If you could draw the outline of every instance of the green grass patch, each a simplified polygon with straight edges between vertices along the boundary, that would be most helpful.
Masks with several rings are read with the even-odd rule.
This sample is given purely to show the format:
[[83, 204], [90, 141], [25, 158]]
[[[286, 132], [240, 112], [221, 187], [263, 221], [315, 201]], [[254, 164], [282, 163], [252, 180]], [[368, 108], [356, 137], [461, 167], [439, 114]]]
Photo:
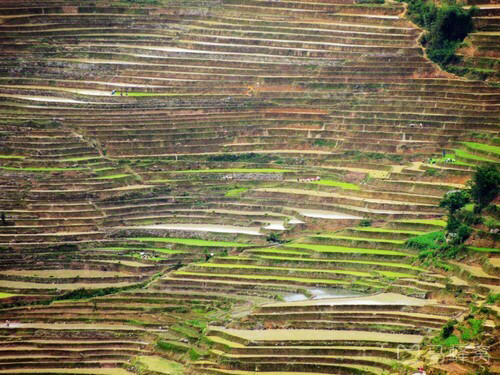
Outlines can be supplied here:
[[75, 157], [71, 158], [61, 159], [61, 161], [66, 162], [84, 161], [91, 160], [100, 159], [100, 156], [84, 156], [80, 157]]
[[369, 238], [357, 237], [346, 236], [336, 235], [317, 235], [313, 237], [321, 238], [340, 239], [344, 240], [359, 241], [365, 241], [379, 243], [405, 244], [403, 243], [406, 242], [402, 240], [380, 239]]
[[41, 172], [45, 172], [60, 171], [62, 172], [67, 171], [73, 171], [82, 170], [85, 168], [79, 167], [66, 167], [68, 168], [62, 167], [24, 167], [20, 168], [16, 167], [0, 167], [1, 168], [6, 170], [19, 171]]
[[269, 248], [264, 248], [262, 249], [251, 249], [250, 251], [253, 253], [276, 253], [281, 254], [300, 255], [310, 255], [310, 253], [302, 251], [291, 250], [287, 249]]
[[92, 179], [96, 180], [115, 179], [117, 179], [132, 176], [129, 174], [113, 174], [115, 175], [111, 175], [96, 177]]
[[401, 220], [395, 220], [395, 222], [409, 223], [420, 224], [426, 224], [438, 226], [445, 227], [447, 223], [446, 222], [445, 220], [435, 219], [405, 219]]
[[500, 248], [486, 248], [470, 246], [469, 245], [468, 249], [479, 252], [497, 253], [500, 253]]
[[354, 190], [360, 190], [359, 186], [356, 185], [351, 183], [337, 181], [331, 180], [320, 180], [318, 181], [314, 181], [310, 183], [314, 184], [327, 186], [338, 187], [339, 187], [343, 189]]
[[16, 296], [18, 296], [17, 294], [5, 293], [1, 293], [0, 291], [0, 298], [8, 298]]
[[250, 189], [247, 188], [235, 188], [237, 189], [232, 189], [227, 191], [225, 194], [226, 197], [238, 197], [242, 195], [242, 194]]
[[0, 159], [25, 159], [25, 156], [13, 155], [0, 155]]
[[[306, 263], [308, 262], [315, 263], [313, 262], [332, 263], [352, 263], [357, 264], [376, 265], [392, 267], [396, 267], [414, 270], [419, 271], [425, 271], [424, 269], [414, 266], [407, 264], [402, 263], [382, 262], [371, 261], [353, 260], [338, 260], [322, 259], [300, 258], [289, 257], [273, 256], [267, 256], [263, 255], [258, 257], [260, 258], [274, 260], [290, 261], [297, 262], [302, 262]], [[240, 259], [242, 258], [236, 257], [226, 257], [229, 258]]]
[[424, 234], [427, 232], [419, 231], [404, 230], [388, 229], [384, 228], [368, 227], [356, 227], [351, 229], [358, 231], [370, 232], [375, 233], [392, 233], [396, 234], [400, 233], [402, 234], [419, 235]]
[[248, 245], [240, 243], [232, 242], [216, 241], [212, 241], [197, 239], [173, 238], [167, 238], [145, 237], [139, 238], [129, 238], [129, 240], [133, 240], [143, 242], [162, 242], [178, 244], [194, 246], [217, 247], [246, 247], [252, 245]]
[[180, 364], [166, 359], [159, 356], [138, 356], [137, 358], [138, 362], [144, 365], [149, 371], [153, 371], [157, 373], [172, 375], [181, 375], [185, 373], [184, 367]]
[[494, 162], [494, 161], [485, 157], [472, 154], [468, 153], [465, 151], [459, 149], [455, 149], [457, 150], [454, 150], [457, 157], [460, 157], [465, 159], [477, 161], [482, 162]]
[[446, 242], [444, 231], [434, 231], [436, 232], [431, 232], [423, 235], [417, 236], [411, 238], [406, 241], [406, 247], [422, 251], [430, 251], [437, 250]]
[[476, 150], [488, 152], [496, 155], [500, 155], [500, 147], [495, 146], [486, 144], [471, 142], [464, 142], [464, 144], [468, 146], [468, 147]]
[[355, 248], [339, 246], [320, 245], [312, 244], [288, 244], [284, 247], [289, 247], [303, 249], [312, 250], [317, 252], [326, 253], [349, 253], [356, 254], [379, 255], [386, 255], [407, 257], [412, 255], [407, 254], [399, 251], [389, 250], [373, 249]]

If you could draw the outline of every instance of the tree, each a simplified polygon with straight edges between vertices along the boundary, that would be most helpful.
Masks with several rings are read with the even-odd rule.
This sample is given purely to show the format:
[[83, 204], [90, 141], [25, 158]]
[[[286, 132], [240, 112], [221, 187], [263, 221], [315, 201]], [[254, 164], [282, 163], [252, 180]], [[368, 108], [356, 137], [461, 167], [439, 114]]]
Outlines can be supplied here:
[[479, 213], [498, 196], [499, 192], [500, 178], [500, 171], [497, 165], [493, 164], [486, 164], [478, 167], [471, 181], [469, 182], [470, 194], [475, 204], [475, 212]]
[[448, 210], [448, 221], [446, 229], [450, 232], [455, 232], [460, 225], [460, 221], [456, 216], [457, 211], [463, 208], [466, 204], [470, 202], [470, 196], [466, 191], [462, 190], [457, 190], [455, 191], [451, 191], [446, 193], [443, 199], [440, 201], [439, 206]]

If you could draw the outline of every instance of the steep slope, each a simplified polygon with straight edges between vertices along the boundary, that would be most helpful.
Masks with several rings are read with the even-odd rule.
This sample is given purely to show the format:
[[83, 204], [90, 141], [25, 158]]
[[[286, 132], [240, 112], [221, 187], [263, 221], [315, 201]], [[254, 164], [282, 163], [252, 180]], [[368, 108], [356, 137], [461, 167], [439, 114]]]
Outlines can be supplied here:
[[[286, 371], [293, 373], [379, 373], [392, 369], [402, 347], [402, 359], [415, 368], [419, 354], [410, 348], [436, 332], [451, 314], [461, 316], [468, 297], [485, 289], [414, 265], [417, 254], [404, 247], [406, 238], [441, 228], [444, 211], [436, 206], [445, 192], [463, 187], [478, 163], [498, 163], [499, 89], [483, 82], [460, 79], [443, 72], [425, 58], [417, 40], [421, 31], [403, 17], [404, 6], [398, 3], [368, 4], [352, 0], [280, 1], [247, 0], [169, 1], [3, 1], [0, 6], [1, 59], [0, 66], [0, 144], [1, 208], [6, 220], [0, 228], [0, 291], [4, 292], [2, 318], [11, 321], [2, 328], [0, 373], [62, 373], [135, 373], [142, 367], [133, 358], [157, 353], [159, 340], [196, 373], [240, 373]], [[356, 297], [356, 292], [393, 294], [337, 300], [317, 314], [314, 302], [274, 304], [280, 298], [306, 298], [321, 292], [333, 297], [332, 287]], [[466, 298], [447, 306], [437, 298], [442, 292], [460, 287]], [[21, 305], [48, 299], [56, 301], [47, 306]], [[37, 350], [36, 357], [20, 356], [17, 350]], [[487, 285], [497, 286], [497, 273]], [[371, 310], [360, 306], [372, 300]], [[360, 225], [372, 220], [372, 229]]]

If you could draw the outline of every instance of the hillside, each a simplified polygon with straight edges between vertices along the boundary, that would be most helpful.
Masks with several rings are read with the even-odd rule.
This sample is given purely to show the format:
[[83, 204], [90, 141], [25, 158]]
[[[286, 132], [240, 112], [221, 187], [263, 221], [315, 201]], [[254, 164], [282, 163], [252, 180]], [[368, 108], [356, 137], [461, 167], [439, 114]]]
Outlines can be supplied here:
[[[411, 374], [423, 365], [430, 374], [498, 373], [499, 254], [497, 198], [483, 215], [489, 226], [476, 225], [462, 257], [428, 260], [406, 241], [446, 230], [446, 210], [438, 205], [446, 193], [465, 188], [479, 165], [500, 165], [500, 95], [496, 49], [497, 4], [481, 4], [475, 20], [477, 27], [464, 42], [481, 46], [457, 51], [476, 72], [487, 65], [488, 82], [457, 77], [429, 61], [419, 41], [423, 31], [405, 17], [405, 3], [356, 0], [94, 0], [3, 0], [0, 5], [0, 212], [0, 374], [229, 374], [233, 375]], [[458, 337], [456, 343], [449, 340], [436, 350], [436, 338]]]

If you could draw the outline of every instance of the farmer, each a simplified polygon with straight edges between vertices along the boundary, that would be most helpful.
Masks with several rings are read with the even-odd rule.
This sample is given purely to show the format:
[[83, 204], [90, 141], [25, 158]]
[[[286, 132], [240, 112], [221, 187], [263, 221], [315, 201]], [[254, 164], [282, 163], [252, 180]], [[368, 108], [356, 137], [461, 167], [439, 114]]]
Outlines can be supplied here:
[[0, 216], [3, 227], [4, 226], [6, 225], [6, 217], [5, 212], [2, 212]]

